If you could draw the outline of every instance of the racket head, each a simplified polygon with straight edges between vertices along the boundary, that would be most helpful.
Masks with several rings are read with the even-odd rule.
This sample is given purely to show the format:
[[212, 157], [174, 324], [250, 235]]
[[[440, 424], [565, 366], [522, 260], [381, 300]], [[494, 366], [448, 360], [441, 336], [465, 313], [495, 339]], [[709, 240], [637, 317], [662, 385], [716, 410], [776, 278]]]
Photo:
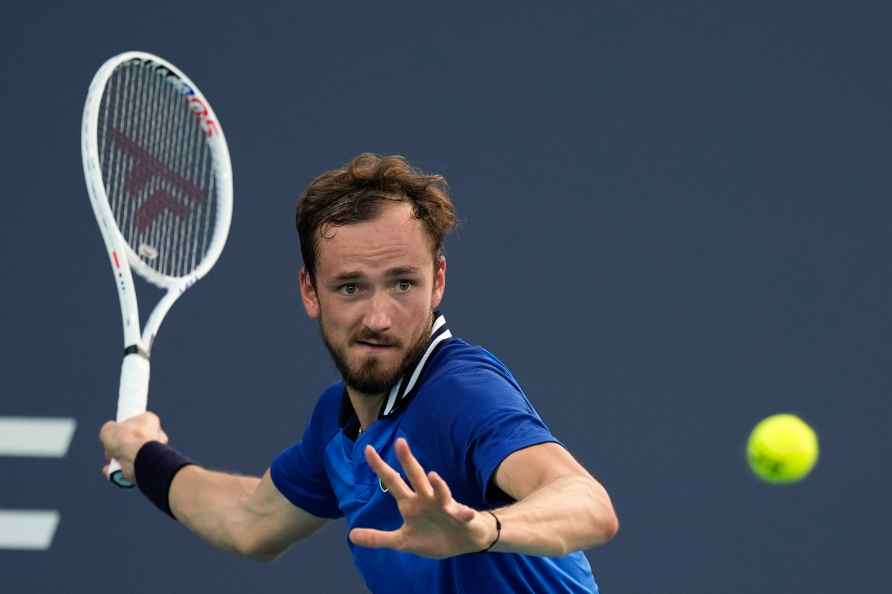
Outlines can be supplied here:
[[133, 272], [159, 287], [182, 292], [206, 274], [215, 263], [225, 244], [232, 217], [232, 172], [228, 148], [222, 127], [210, 104], [195, 83], [171, 63], [147, 52], [129, 51], [113, 57], [100, 66], [89, 87], [82, 123], [82, 150], [84, 170], [91, 201], [107, 242], [116, 243]]

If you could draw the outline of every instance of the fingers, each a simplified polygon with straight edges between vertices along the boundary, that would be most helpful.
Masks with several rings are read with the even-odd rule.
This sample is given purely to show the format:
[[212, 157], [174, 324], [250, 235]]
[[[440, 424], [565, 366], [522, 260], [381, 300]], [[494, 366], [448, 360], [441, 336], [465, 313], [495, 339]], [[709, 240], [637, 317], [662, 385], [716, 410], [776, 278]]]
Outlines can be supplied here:
[[169, 437], [161, 427], [160, 420], [154, 413], [148, 411], [119, 422], [108, 421], [102, 425], [99, 434], [99, 438], [105, 449], [114, 451], [124, 442], [134, 441], [143, 443], [147, 441], [157, 440], [162, 443], [168, 443]]
[[[153, 412], [147, 411], [119, 422], [109, 421], [103, 424], [100, 430], [99, 435], [106, 459], [106, 464], [112, 458], [116, 459], [121, 465], [126, 478], [131, 481], [132, 467], [136, 456], [140, 448], [149, 441], [158, 441], [163, 444], [169, 443], [169, 437], [161, 427], [160, 419]], [[107, 464], [102, 469], [103, 474], [108, 478], [109, 468]]]
[[415, 494], [434, 499], [441, 507], [445, 508], [455, 503], [448, 485], [436, 472], [426, 473], [421, 465], [411, 452], [410, 447], [404, 438], [398, 438], [395, 445], [396, 454], [411, 485], [411, 489], [397, 471], [385, 462], [371, 445], [367, 445], [365, 449], [366, 460], [369, 465], [394, 496], [399, 499], [411, 496]]
[[452, 517], [456, 520], [463, 523], [468, 523], [475, 517], [476, 513], [473, 509], [462, 504], [454, 500], [447, 483], [436, 472], [432, 471], [427, 474], [434, 491], [436, 500], [441, 507]]
[[435, 472], [431, 471], [428, 475], [429, 482], [432, 486], [435, 497], [440, 504], [444, 506], [449, 504], [452, 500], [451, 492], [445, 481]]
[[412, 496], [412, 491], [397, 472], [385, 462], [371, 445], [367, 445], [364, 452], [367, 462], [372, 469], [394, 497], [398, 499], [404, 498]]
[[349, 539], [353, 544], [369, 548], [381, 548], [400, 549], [402, 542], [402, 536], [400, 531], [384, 531], [372, 529], [358, 528], [350, 530]]
[[117, 424], [113, 421], [109, 420], [102, 425], [99, 433], [99, 437], [103, 450], [104, 465], [102, 467], [101, 471], [104, 477], [108, 480], [110, 463], [112, 456], [109, 451], [112, 445], [113, 439], [113, 435], [116, 429]]
[[99, 434], [99, 438], [102, 444], [105, 446], [110, 443], [117, 424], [113, 421], [109, 420], [103, 424], [100, 430]]
[[417, 460], [412, 454], [407, 441], [403, 438], [397, 438], [395, 446], [396, 454], [414, 490], [418, 493], [426, 497], [434, 497], [434, 491], [423, 468]]

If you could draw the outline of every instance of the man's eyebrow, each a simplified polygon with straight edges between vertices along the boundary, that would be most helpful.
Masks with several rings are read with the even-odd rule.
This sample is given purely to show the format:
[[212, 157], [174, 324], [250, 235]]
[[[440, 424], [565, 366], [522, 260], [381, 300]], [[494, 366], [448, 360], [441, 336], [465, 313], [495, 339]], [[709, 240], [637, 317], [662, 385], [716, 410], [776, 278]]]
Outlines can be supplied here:
[[385, 275], [390, 276], [398, 276], [411, 275], [418, 274], [420, 268], [413, 266], [402, 266], [388, 269]]
[[[385, 276], [390, 277], [405, 276], [409, 276], [418, 274], [420, 269], [414, 266], [399, 266], [386, 270]], [[332, 282], [345, 282], [363, 279], [367, 277], [363, 272], [356, 270], [350, 270], [337, 274], [332, 278]]]
[[360, 279], [365, 277], [361, 272], [357, 271], [348, 271], [337, 274], [332, 280], [336, 282], [355, 280]]

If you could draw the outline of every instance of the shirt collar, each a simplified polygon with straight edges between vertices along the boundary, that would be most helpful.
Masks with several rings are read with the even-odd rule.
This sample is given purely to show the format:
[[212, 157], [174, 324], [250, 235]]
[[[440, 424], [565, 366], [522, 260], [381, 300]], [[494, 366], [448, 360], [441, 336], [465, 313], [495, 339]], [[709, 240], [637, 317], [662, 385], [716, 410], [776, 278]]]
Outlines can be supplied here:
[[[412, 371], [396, 381], [383, 402], [378, 418], [391, 418], [402, 412], [415, 395], [423, 382], [425, 372], [433, 354], [442, 343], [452, 337], [451, 333], [446, 324], [446, 318], [441, 312], [435, 311], [431, 332], [426, 348], [411, 367]], [[358, 431], [358, 422], [345, 387], [342, 402], [340, 418], [340, 425], [346, 429], [353, 431]]]

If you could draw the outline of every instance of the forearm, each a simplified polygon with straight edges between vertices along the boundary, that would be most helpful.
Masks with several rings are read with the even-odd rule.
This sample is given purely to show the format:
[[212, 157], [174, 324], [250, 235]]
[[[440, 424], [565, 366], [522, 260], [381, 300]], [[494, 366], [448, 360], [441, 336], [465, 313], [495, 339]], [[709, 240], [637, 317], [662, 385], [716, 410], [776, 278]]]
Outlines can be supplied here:
[[557, 556], [603, 544], [612, 538], [618, 529], [618, 522], [608, 495], [601, 485], [585, 476], [574, 475], [559, 478], [531, 493], [515, 504], [494, 510], [502, 525], [499, 541], [491, 551], [510, 552], [544, 556]]
[[241, 476], [211, 471], [195, 465], [186, 457], [166, 445], [168, 439], [154, 414], [147, 412], [120, 423], [108, 421], [99, 434], [107, 455], [120, 461], [125, 478], [135, 481], [145, 496], [162, 511], [171, 515], [201, 538], [216, 547], [260, 560], [273, 560], [292, 544], [312, 534], [324, 525], [325, 519], [311, 515], [296, 506], [279, 492], [268, 469], [261, 478]]
[[171, 510], [178, 521], [204, 540], [215, 547], [240, 554], [255, 556], [247, 538], [251, 534], [246, 511], [249, 498], [260, 482], [259, 478], [233, 475], [209, 470], [195, 465], [185, 467], [176, 474], [170, 488], [169, 499]]

